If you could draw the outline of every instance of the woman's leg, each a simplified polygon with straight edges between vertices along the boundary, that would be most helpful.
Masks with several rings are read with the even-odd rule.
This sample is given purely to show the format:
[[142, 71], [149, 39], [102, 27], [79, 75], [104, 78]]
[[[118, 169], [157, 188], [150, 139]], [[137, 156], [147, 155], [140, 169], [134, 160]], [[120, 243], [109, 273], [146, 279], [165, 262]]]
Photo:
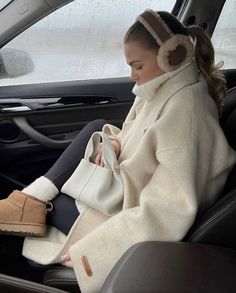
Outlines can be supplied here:
[[77, 166], [84, 155], [87, 144], [92, 134], [97, 131], [101, 131], [103, 126], [107, 121], [100, 119], [101, 120], [96, 120], [89, 123], [84, 127], [72, 143], [67, 148], [56, 162], [44, 176], [54, 183], [58, 190], [62, 189], [61, 188], [71, 175]]
[[[102, 127], [107, 122], [104, 120], [96, 120], [91, 122], [84, 127], [79, 134], [67, 149], [63, 153], [60, 157], [56, 162], [44, 176], [52, 182], [60, 192], [61, 188], [71, 175], [83, 157], [88, 142], [92, 134], [96, 131], [101, 131]], [[53, 208], [52, 212], [48, 213], [46, 221], [47, 225], [50, 225], [55, 227], [65, 234], [67, 235], [71, 227], [79, 215], [79, 212], [75, 204], [74, 199], [64, 194], [60, 193], [52, 200]]]
[[52, 200], [53, 208], [53, 210], [47, 214], [46, 220], [46, 224], [55, 227], [66, 235], [68, 234], [72, 226], [79, 215], [79, 212], [75, 203], [75, 200], [71, 197], [67, 195], [60, 193]]
[[24, 188], [23, 192], [32, 195], [37, 198], [46, 202], [52, 200], [59, 192], [61, 188], [67, 180], [71, 175], [83, 157], [88, 142], [92, 134], [96, 131], [101, 131], [102, 127], [107, 121], [99, 119], [101, 120], [96, 120], [89, 123], [85, 126], [71, 144], [67, 148], [62, 154], [56, 162], [45, 175], [35, 180], [32, 184], [25, 188]]
[[[45, 202], [52, 200], [58, 195], [60, 189], [73, 172], [83, 157], [88, 142], [93, 132], [101, 130], [106, 121], [104, 120], [96, 120], [86, 125], [76, 138], [60, 157], [57, 162], [53, 165], [47, 173], [36, 180], [22, 191], [15, 191], [6, 199], [0, 201], [0, 231], [11, 232], [23, 235], [27, 234], [40, 236], [44, 236], [46, 229], [45, 223], [46, 207]], [[71, 201], [68, 196], [63, 196], [54, 201], [55, 207], [55, 211], [60, 210], [60, 215], [58, 216], [59, 212], [52, 212], [51, 223], [59, 223], [58, 227], [63, 223], [62, 231], [65, 233], [72, 224], [78, 215], [74, 201]], [[65, 226], [63, 222], [67, 223]], [[55, 213], [56, 217], [53, 216]]]

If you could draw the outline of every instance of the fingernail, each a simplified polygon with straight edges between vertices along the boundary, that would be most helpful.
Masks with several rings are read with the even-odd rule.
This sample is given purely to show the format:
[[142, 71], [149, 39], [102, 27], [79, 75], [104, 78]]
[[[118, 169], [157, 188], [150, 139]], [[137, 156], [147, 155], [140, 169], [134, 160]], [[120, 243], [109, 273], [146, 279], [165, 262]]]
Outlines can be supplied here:
[[67, 254], [66, 254], [62, 256], [61, 255], [61, 259], [63, 262], [68, 260], [69, 259]]
[[64, 262], [64, 256], [61, 256], [61, 261]]

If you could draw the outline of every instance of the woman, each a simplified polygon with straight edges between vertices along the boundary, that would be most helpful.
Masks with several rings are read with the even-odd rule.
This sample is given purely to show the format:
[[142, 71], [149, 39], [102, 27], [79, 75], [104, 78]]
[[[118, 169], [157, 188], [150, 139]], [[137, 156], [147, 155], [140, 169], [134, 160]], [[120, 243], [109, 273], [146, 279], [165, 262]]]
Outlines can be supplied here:
[[[197, 211], [201, 212], [208, 208], [215, 202], [236, 159], [235, 153], [228, 145], [218, 121], [225, 92], [225, 81], [214, 64], [214, 51], [210, 40], [204, 32], [198, 27], [187, 28], [169, 13], [148, 10], [141, 14], [126, 34], [124, 40], [125, 57], [131, 68], [131, 79], [137, 82], [133, 90], [137, 97], [121, 129], [108, 124], [103, 126], [103, 131], [108, 134], [112, 142], [119, 161], [120, 172], [124, 185], [124, 197], [122, 211], [109, 218], [98, 211], [79, 204], [80, 215], [76, 214], [70, 223], [68, 236], [54, 221], [54, 227], [49, 228], [46, 236], [40, 239], [34, 238], [26, 238], [23, 249], [23, 255], [35, 261], [43, 264], [60, 262], [62, 258], [64, 264], [74, 268], [82, 292], [98, 292], [109, 272], [116, 262], [129, 247], [140, 241], [157, 240], [177, 241], [182, 239], [194, 221]], [[35, 200], [30, 195], [44, 201], [40, 203], [46, 211], [45, 203], [55, 197], [63, 184], [79, 163], [69, 164], [67, 175], [53, 176], [57, 166], [65, 162], [65, 153], [45, 176], [17, 194], [24, 202]], [[103, 165], [101, 151], [97, 154], [96, 163]], [[63, 219], [67, 212], [60, 209], [59, 214]], [[72, 152], [74, 143], [65, 152]], [[4, 222], [10, 216], [5, 212]], [[42, 196], [42, 186], [47, 186], [44, 192]], [[89, 137], [83, 140], [86, 146]], [[6, 199], [0, 206], [6, 204]], [[62, 168], [67, 169], [68, 164]], [[73, 151], [77, 154], [77, 148]]]

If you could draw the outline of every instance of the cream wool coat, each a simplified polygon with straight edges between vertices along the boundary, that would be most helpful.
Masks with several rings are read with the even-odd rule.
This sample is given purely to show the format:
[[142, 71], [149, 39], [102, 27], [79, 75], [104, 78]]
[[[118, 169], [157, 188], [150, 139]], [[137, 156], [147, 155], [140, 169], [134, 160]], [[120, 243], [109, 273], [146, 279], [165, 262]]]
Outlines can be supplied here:
[[[124, 183], [124, 202], [122, 211], [109, 219], [99, 212], [84, 206], [79, 217], [67, 237], [55, 228], [49, 227], [47, 236], [41, 239], [35, 238], [26, 238], [23, 249], [23, 255], [35, 261], [43, 264], [60, 262], [60, 256], [69, 251], [80, 288], [82, 292], [98, 292], [111, 269], [127, 249], [137, 242], [150, 240], [177, 241], [182, 239], [194, 221], [197, 209], [205, 209], [215, 201], [236, 158], [234, 151], [229, 147], [218, 123], [217, 110], [214, 102], [208, 94], [206, 82], [199, 74], [194, 62], [170, 74], [166, 74], [143, 85], [133, 90], [139, 93], [129, 113], [121, 131], [117, 128], [110, 125], [104, 126], [104, 131], [121, 141], [120, 170]], [[88, 276], [82, 261], [84, 255], [87, 259], [93, 275]]]

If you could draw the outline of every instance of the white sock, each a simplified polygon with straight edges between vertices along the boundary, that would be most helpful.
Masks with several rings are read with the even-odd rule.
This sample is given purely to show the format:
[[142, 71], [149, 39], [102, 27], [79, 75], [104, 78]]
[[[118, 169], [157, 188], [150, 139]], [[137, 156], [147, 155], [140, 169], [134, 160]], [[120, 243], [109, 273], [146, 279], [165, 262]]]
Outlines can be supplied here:
[[47, 177], [41, 176], [33, 182], [28, 186], [22, 190], [25, 193], [31, 195], [36, 198], [42, 201], [46, 202], [51, 200], [56, 197], [56, 196], [59, 192], [55, 185], [48, 179], [46, 178]]

